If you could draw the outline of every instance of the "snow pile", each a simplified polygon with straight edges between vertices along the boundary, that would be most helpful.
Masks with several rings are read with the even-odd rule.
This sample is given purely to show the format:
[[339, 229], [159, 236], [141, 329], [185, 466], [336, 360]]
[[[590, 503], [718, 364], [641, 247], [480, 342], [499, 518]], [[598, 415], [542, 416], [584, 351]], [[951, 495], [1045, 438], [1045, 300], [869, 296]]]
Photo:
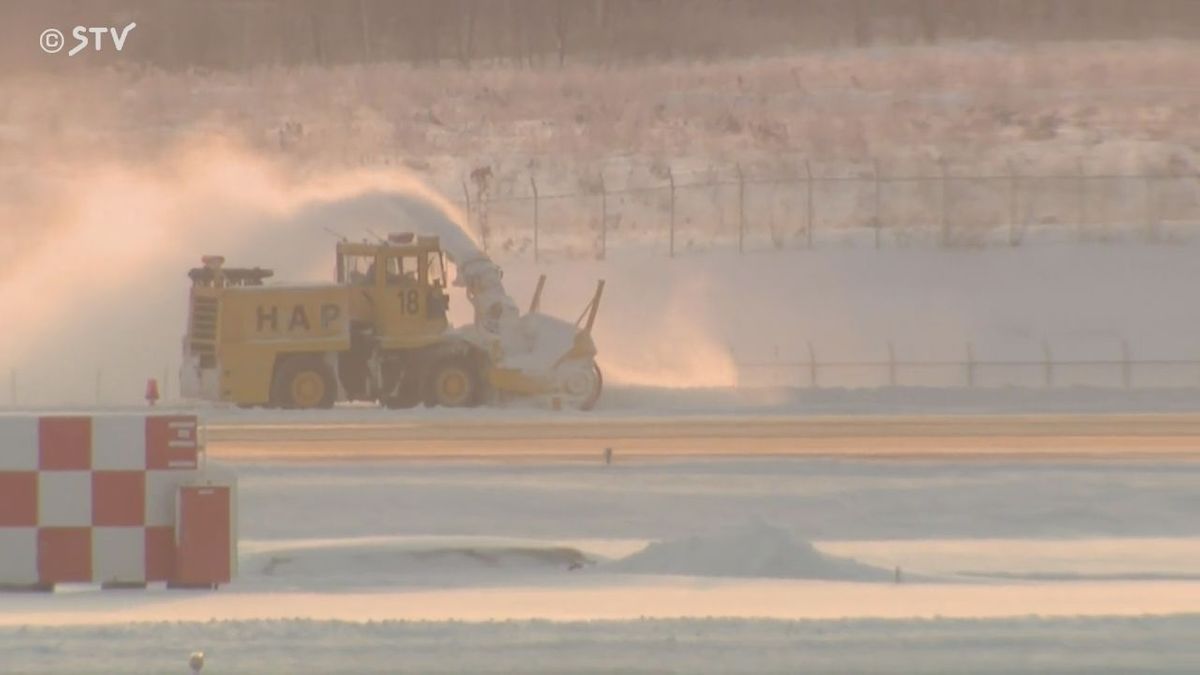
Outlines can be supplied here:
[[567, 321], [538, 312], [521, 316], [512, 346], [506, 349], [507, 357], [503, 365], [527, 371], [543, 372], [553, 367], [561, 357], [573, 347], [578, 330], [575, 325]]
[[863, 564], [851, 559], [826, 555], [817, 550], [810, 542], [798, 538], [782, 528], [760, 522], [711, 536], [695, 536], [652, 543], [641, 551], [607, 566], [609, 570], [628, 573], [696, 576], [794, 578], [857, 581], [884, 581], [893, 579], [891, 571]]
[[529, 573], [558, 573], [588, 565], [591, 561], [583, 552], [575, 548], [527, 541], [486, 538], [411, 538], [397, 539], [367, 537], [354, 539], [300, 541], [265, 547], [255, 551], [253, 543], [241, 562], [241, 581], [256, 586], [290, 586], [299, 582], [310, 589], [316, 586], [336, 588], [405, 584], [444, 583], [459, 580], [470, 583], [477, 582], [483, 577], [519, 575]]

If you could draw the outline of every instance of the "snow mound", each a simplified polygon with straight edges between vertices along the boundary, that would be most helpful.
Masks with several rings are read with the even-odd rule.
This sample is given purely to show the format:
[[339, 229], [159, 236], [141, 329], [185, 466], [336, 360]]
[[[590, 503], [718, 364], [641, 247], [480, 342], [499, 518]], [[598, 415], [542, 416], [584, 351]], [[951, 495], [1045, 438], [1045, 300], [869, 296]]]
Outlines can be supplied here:
[[502, 365], [534, 373], [542, 373], [551, 370], [565, 354], [573, 348], [578, 330], [574, 323], [540, 313], [530, 313], [520, 318], [515, 338], [507, 344], [505, 358]]
[[786, 530], [764, 523], [755, 524], [710, 536], [695, 536], [652, 543], [639, 552], [606, 566], [608, 570], [628, 573], [694, 576], [791, 578], [857, 581], [886, 581], [892, 579], [893, 571], [863, 564], [851, 559], [827, 555], [817, 550], [810, 542], [796, 537]]
[[307, 588], [313, 583], [339, 588], [383, 585], [467, 582], [476, 582], [496, 577], [570, 571], [593, 563], [584, 553], [574, 548], [533, 542], [462, 538], [405, 539], [394, 541], [361, 539], [303, 542], [256, 552], [243, 557], [241, 577], [251, 586], [266, 586], [302, 584]]

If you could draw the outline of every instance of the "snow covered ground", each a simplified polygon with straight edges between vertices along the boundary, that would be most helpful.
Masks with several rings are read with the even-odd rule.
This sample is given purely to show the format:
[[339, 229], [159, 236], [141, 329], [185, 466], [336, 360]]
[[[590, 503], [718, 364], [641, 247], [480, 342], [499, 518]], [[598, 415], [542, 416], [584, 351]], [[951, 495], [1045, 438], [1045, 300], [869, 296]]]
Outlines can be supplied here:
[[983, 462], [742, 459], [619, 462], [611, 466], [542, 462], [239, 463], [241, 558], [238, 580], [217, 592], [59, 590], [56, 594], [0, 595], [0, 662], [5, 672], [135, 672], [181, 670], [191, 650], [206, 650], [210, 672], [860, 672], [1132, 672], [1191, 672], [1200, 654], [1191, 637], [1200, 624], [1200, 522], [1195, 518], [1200, 464], [1185, 462]]
[[1019, 672], [1064, 673], [1191, 673], [1200, 656], [1193, 638], [1200, 625], [1200, 616], [1054, 619], [1024, 618], [988, 621], [940, 619], [897, 620], [766, 621], [719, 619], [644, 620], [620, 622], [354, 623], [299, 620], [238, 622], [146, 624], [108, 628], [0, 630], [0, 640], [26, 645], [20, 652], [5, 652], [13, 672], [48, 672], [47, 662], [61, 663], [60, 672], [186, 672], [186, 656], [200, 644], [208, 651], [206, 673], [510, 672], [584, 673], [741, 672], [752, 673], [940, 672], [1006, 673]]
[[186, 658], [192, 650], [203, 647], [208, 658], [205, 673], [350, 673], [377, 672], [468, 673], [651, 673], [680, 672], [731, 673], [1016, 673], [1192, 673], [1200, 655], [1195, 638], [1200, 616], [1107, 618], [970, 620], [954, 619], [784, 621], [721, 619], [690, 619], [571, 623], [535, 621], [469, 623], [453, 622], [390, 622], [356, 623], [302, 620], [140, 624], [117, 627], [58, 629], [0, 629], [8, 672], [186, 672]]

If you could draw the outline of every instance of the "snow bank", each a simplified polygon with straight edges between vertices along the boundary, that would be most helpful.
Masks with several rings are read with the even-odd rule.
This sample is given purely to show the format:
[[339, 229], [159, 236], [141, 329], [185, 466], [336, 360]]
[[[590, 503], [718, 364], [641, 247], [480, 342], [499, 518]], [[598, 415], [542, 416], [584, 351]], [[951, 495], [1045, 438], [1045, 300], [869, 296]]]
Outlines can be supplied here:
[[496, 577], [534, 573], [558, 574], [590, 564], [591, 560], [579, 549], [542, 542], [465, 537], [397, 538], [366, 537], [362, 538], [300, 541], [257, 547], [251, 542], [241, 562], [239, 585], [256, 588], [301, 585], [306, 589], [394, 585], [418, 585], [426, 583], [477, 583]]
[[578, 331], [574, 324], [562, 319], [538, 312], [525, 315], [518, 322], [511, 348], [506, 350], [508, 355], [504, 362], [506, 366], [530, 372], [543, 372], [551, 367], [572, 348]]
[[809, 542], [798, 538], [781, 528], [761, 522], [710, 536], [695, 536], [652, 543], [641, 551], [605, 567], [609, 570], [627, 573], [644, 574], [730, 577], [798, 578], [855, 581], [883, 581], [893, 579], [893, 571], [866, 565], [850, 559], [831, 556], [821, 553]]

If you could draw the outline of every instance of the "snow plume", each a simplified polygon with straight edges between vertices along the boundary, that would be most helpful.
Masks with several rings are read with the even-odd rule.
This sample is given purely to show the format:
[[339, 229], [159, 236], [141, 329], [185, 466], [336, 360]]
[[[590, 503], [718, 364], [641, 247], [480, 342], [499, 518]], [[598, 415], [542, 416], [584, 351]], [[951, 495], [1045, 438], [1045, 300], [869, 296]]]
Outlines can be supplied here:
[[374, 232], [382, 236], [397, 229], [410, 230], [423, 235], [438, 235], [446, 254], [459, 265], [487, 258], [477, 238], [460, 224], [457, 212], [441, 197], [406, 178], [399, 189], [372, 186], [374, 175], [360, 175], [360, 180], [367, 180], [367, 189], [357, 193], [352, 189], [335, 187], [327, 192], [318, 192], [316, 197], [291, 210], [286, 219], [305, 230], [327, 228], [337, 233], [360, 235], [365, 232]]
[[[679, 276], [666, 286], [647, 281], [644, 285], [618, 278], [612, 296], [603, 304], [597, 338], [602, 366], [609, 381], [615, 384], [680, 388], [732, 386], [736, 384], [737, 371], [728, 347], [723, 343], [718, 318], [712, 315], [712, 284], [720, 281], [719, 276]], [[621, 297], [627, 293], [636, 293], [639, 297]], [[631, 269], [628, 276], [635, 277], [637, 273]]]
[[[295, 175], [228, 142], [207, 137], [173, 148], [159, 160], [133, 163], [76, 160], [39, 168], [38, 203], [27, 204], [0, 223], [0, 313], [7, 327], [0, 335], [0, 368], [15, 373], [20, 404], [136, 403], [146, 377], [174, 378], [186, 316], [187, 270], [198, 264], [202, 254], [223, 254], [232, 266], [257, 265], [275, 269], [277, 280], [331, 280], [334, 266], [332, 230], [353, 240], [403, 229], [438, 235], [464, 259], [480, 251], [451, 205], [405, 173], [395, 169]], [[39, 218], [38, 227], [26, 227], [30, 213]]]

